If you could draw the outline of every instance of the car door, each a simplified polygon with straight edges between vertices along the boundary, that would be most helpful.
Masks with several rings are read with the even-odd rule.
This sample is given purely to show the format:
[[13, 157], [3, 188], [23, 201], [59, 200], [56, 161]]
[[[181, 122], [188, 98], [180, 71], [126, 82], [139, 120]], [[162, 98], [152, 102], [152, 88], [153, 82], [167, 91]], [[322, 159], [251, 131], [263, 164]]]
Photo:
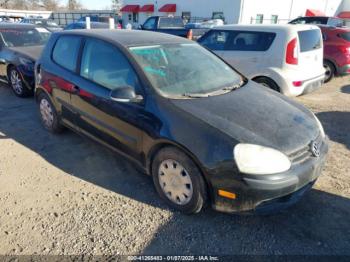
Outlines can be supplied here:
[[42, 81], [52, 93], [56, 103], [60, 106], [58, 108], [63, 120], [70, 126], [75, 126], [75, 113], [71, 104], [71, 96], [76, 90], [76, 86], [79, 81], [79, 77], [77, 74], [77, 63], [82, 41], [82, 37], [76, 36], [65, 35], [58, 38], [54, 46], [51, 55], [52, 62], [46, 67], [41, 68]]
[[6, 48], [4, 43], [1, 39], [0, 41], [0, 78], [2, 81], [6, 81], [7, 77], [7, 61], [8, 55], [6, 51], [5, 50]]
[[137, 94], [144, 95], [138, 78], [133, 68], [126, 58], [118, 48], [111, 44], [97, 39], [90, 38], [86, 38], [81, 57], [80, 75], [80, 79], [79, 83], [76, 87], [78, 91], [71, 95], [71, 102], [76, 112], [76, 123], [81, 132], [97, 140], [115, 148], [124, 153], [139, 160], [142, 146], [142, 122], [144, 111], [144, 107], [142, 102], [119, 102], [111, 99], [111, 91], [127, 86], [132, 87]]

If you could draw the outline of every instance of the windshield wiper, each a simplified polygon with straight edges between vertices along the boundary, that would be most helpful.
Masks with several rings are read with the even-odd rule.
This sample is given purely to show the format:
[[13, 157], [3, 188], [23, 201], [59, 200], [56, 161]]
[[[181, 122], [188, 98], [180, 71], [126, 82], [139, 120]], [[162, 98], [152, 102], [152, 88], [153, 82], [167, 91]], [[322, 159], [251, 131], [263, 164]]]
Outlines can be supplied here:
[[230, 92], [239, 88], [246, 82], [242, 81], [240, 83], [230, 86], [226, 86], [221, 88], [221, 89], [206, 93], [186, 93], [182, 94], [183, 97], [194, 98], [203, 98], [217, 95]]
[[243, 81], [239, 81], [241, 82], [235, 85], [223, 87], [221, 90], [226, 91], [232, 91], [239, 88], [246, 82]]
[[194, 98], [198, 98], [209, 97], [209, 96], [208, 94], [194, 93], [186, 93], [182, 94], [183, 97]]

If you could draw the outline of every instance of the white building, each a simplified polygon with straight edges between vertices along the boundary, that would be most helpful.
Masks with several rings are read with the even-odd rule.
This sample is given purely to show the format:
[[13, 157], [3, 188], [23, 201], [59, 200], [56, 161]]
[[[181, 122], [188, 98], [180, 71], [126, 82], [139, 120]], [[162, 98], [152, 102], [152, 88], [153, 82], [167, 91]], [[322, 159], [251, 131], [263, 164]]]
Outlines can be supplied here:
[[135, 26], [144, 22], [147, 17], [154, 15], [170, 15], [181, 16], [185, 18], [191, 17], [193, 22], [201, 19], [218, 18], [223, 17], [226, 23], [285, 23], [290, 20], [299, 16], [304, 16], [307, 10], [317, 14], [324, 14], [328, 16], [332, 16], [345, 11], [350, 11], [350, 0], [124, 0], [122, 10], [124, 24], [129, 22]]

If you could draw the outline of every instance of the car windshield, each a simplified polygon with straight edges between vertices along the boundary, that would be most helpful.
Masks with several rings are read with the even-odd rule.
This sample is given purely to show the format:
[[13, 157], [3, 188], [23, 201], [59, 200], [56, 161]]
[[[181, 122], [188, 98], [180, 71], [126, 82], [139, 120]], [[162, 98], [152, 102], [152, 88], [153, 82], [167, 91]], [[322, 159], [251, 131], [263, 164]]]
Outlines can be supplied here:
[[12, 29], [7, 28], [9, 29], [0, 29], [0, 34], [4, 41], [6, 46], [11, 47], [32, 46], [39, 45], [44, 45], [48, 39], [50, 34], [50, 32], [44, 28], [22, 29]]
[[222, 90], [231, 90], [240, 87], [243, 83], [242, 77], [217, 57], [216, 56], [197, 44], [162, 44], [164, 45], [134, 47], [130, 47], [131, 52], [147, 76], [154, 87], [161, 93], [166, 96], [182, 96], [194, 94], [202, 95], [216, 92]]

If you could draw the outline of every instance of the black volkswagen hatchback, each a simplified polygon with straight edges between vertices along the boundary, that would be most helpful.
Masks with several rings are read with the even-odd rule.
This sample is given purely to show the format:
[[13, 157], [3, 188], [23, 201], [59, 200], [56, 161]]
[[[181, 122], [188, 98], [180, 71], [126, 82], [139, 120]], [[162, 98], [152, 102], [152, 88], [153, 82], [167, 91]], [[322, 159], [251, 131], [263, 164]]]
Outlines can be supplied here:
[[91, 138], [128, 157], [152, 177], [157, 192], [170, 206], [187, 213], [197, 213], [209, 202], [217, 210], [228, 212], [265, 210], [294, 203], [315, 181], [321, 172], [328, 149], [328, 143], [321, 124], [312, 112], [301, 105], [277, 93], [246, 79], [219, 58], [192, 41], [169, 35], [150, 32], [115, 30], [75, 30], [56, 33], [52, 35], [36, 66], [36, 95], [43, 124], [50, 132], [59, 132], [65, 126]]
[[0, 23], [0, 81], [3, 81], [9, 84], [16, 96], [23, 97], [33, 95], [34, 87], [34, 65], [36, 61], [40, 56], [44, 45], [50, 36], [50, 32], [43, 28], [33, 25], [27, 24], [5, 23]]

